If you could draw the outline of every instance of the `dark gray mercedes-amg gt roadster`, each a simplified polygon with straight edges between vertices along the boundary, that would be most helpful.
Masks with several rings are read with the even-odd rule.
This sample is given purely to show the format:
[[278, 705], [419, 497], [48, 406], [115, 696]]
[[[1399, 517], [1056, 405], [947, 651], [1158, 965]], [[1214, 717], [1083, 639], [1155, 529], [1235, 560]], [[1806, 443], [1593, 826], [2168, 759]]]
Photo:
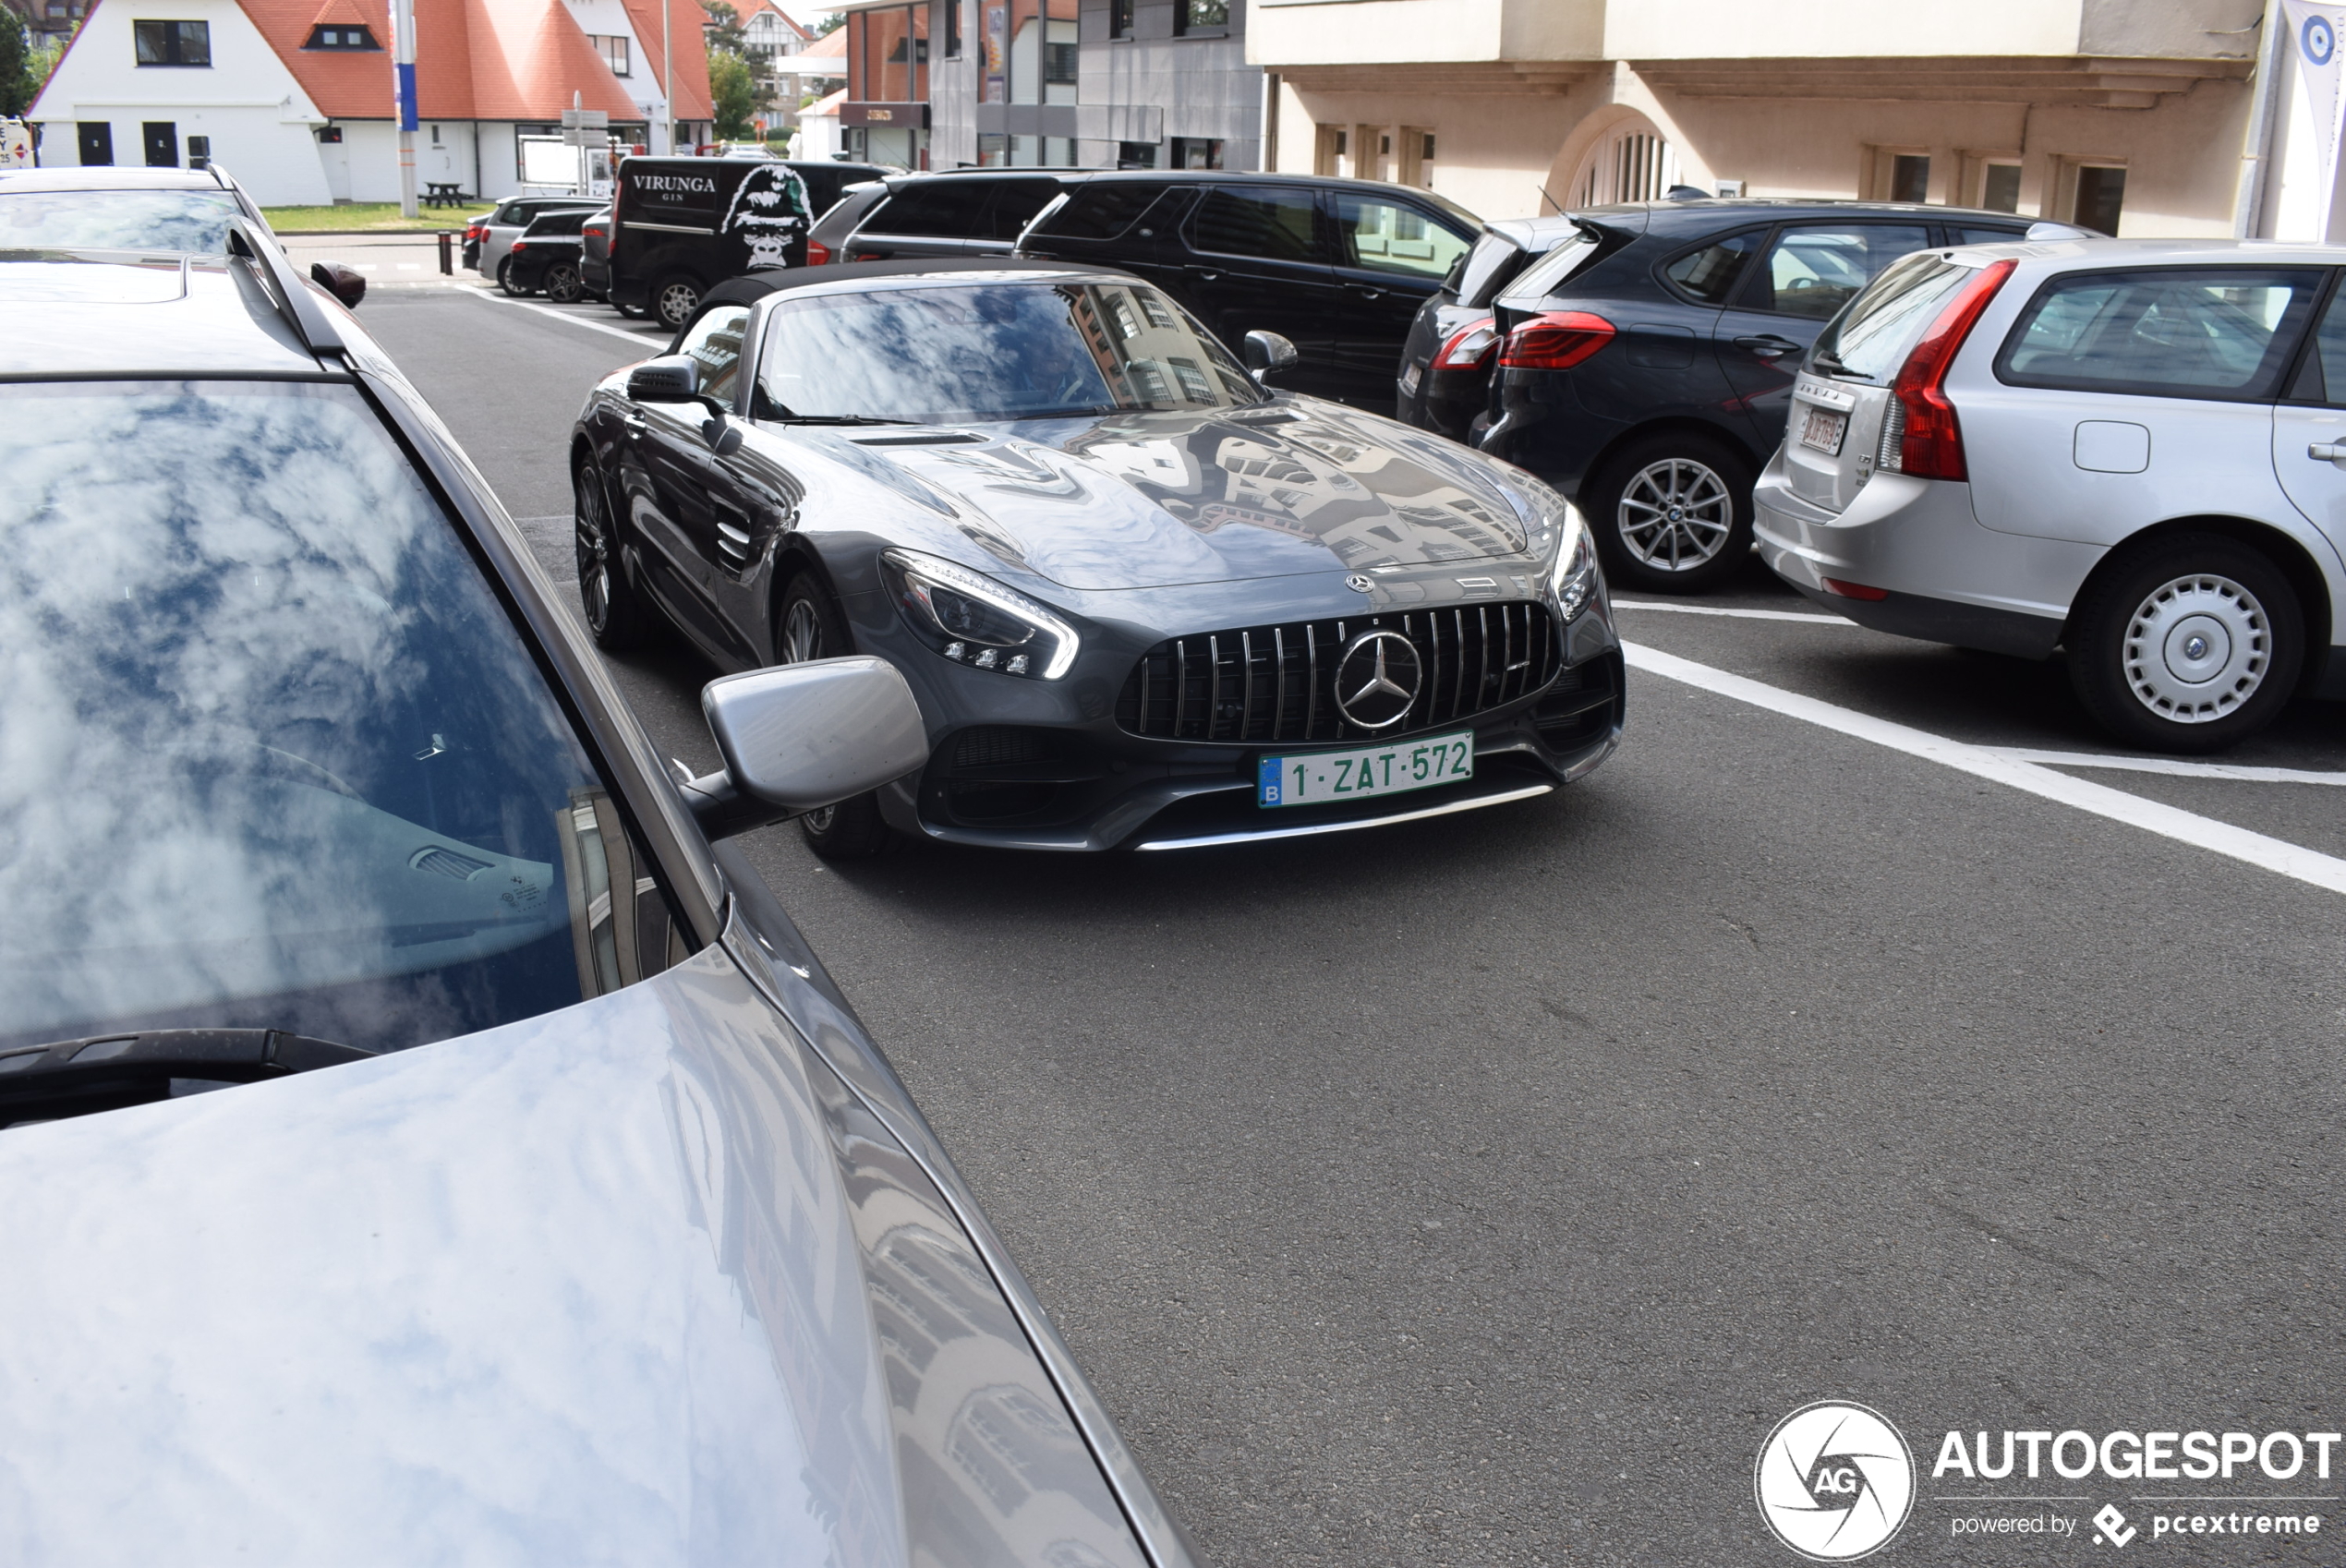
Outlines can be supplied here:
[[1250, 333], [1244, 366], [1161, 292], [1128, 273], [990, 259], [838, 266], [756, 275], [717, 289], [665, 356], [615, 373], [590, 394], [573, 436], [577, 552], [586, 619], [604, 647], [623, 647], [665, 620], [728, 670], [864, 652], [893, 663], [916, 694], [934, 752], [922, 772], [801, 821], [818, 853], [867, 855], [901, 834], [1015, 849], [1160, 850], [1361, 828], [1533, 797], [1589, 772], [1618, 744], [1624, 689], [1622, 657], [1586, 527], [1560, 496], [1525, 473], [1397, 422], [1266, 387], [1296, 352], [1275, 333]]

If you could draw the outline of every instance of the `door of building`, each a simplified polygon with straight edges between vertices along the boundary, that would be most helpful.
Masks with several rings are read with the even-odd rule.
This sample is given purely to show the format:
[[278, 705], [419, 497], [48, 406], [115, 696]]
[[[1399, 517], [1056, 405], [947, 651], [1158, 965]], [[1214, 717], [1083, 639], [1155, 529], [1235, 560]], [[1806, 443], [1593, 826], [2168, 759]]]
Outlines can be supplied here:
[[175, 122], [146, 122], [142, 124], [146, 165], [151, 167], [178, 167], [180, 163], [178, 139]]
[[110, 165], [114, 163], [110, 122], [78, 122], [79, 164], [86, 167]]

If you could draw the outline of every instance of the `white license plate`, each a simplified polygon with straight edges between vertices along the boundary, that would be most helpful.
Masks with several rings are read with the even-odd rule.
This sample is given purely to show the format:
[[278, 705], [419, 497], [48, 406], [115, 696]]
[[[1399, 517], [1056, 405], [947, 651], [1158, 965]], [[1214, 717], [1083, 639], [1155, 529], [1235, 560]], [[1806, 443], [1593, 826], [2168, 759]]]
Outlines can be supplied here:
[[1846, 429], [1848, 416], [1841, 411], [1811, 406], [1807, 410], [1799, 439], [1802, 445], [1833, 455], [1840, 452]]
[[1317, 805], [1403, 792], [1471, 778], [1473, 772], [1474, 734], [1468, 730], [1369, 748], [1262, 757], [1258, 767], [1258, 802], [1263, 807]]
[[1406, 371], [1402, 380], [1402, 388], [1405, 395], [1413, 395], [1418, 388], [1423, 372], [1424, 367], [1412, 363]]

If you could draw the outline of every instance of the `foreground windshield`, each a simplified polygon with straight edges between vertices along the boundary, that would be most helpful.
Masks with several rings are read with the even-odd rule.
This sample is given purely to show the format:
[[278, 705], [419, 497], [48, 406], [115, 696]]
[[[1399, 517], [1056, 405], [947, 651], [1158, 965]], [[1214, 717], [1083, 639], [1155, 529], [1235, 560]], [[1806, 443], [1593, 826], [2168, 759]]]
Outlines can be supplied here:
[[762, 417], [868, 417], [914, 422], [976, 421], [1252, 404], [1264, 398], [1243, 368], [1156, 290], [1136, 285], [1001, 283], [973, 286], [898, 289], [786, 300], [774, 307], [763, 331], [757, 415]]
[[240, 211], [225, 191], [175, 190], [37, 191], [9, 193], [0, 187], [0, 248], [128, 248], [210, 254], [225, 251], [229, 219]]
[[279, 1029], [370, 1049], [406, 1047], [577, 1002], [595, 975], [593, 898], [624, 875], [625, 850], [592, 767], [481, 571], [368, 406], [346, 386], [195, 384], [0, 389], [0, 1046], [129, 1030], [187, 1027]]

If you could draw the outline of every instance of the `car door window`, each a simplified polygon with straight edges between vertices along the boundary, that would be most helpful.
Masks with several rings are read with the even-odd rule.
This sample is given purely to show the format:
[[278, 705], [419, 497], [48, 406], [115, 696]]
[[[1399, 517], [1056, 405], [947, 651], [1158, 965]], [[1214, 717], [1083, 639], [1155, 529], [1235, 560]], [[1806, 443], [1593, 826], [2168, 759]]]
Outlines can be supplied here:
[[690, 327], [676, 352], [694, 359], [700, 368], [701, 390], [722, 403], [732, 403], [737, 381], [743, 344], [750, 311], [747, 306], [727, 306], [710, 309]]
[[1205, 252], [1269, 260], [1308, 263], [1323, 260], [1317, 236], [1317, 202], [1312, 191], [1270, 187], [1222, 187], [1215, 188], [1202, 204], [1191, 224], [1191, 235], [1193, 247]]
[[1951, 226], [1947, 229], [1951, 244], [1965, 245], [2012, 243], [2025, 239], [2025, 229], [2001, 227]]
[[2346, 406], [2346, 288], [2336, 293], [2316, 327], [2314, 347], [2292, 389], [2291, 401], [2322, 403], [2336, 406]]
[[2258, 401], [2273, 397], [2283, 367], [2299, 337], [2323, 274], [2313, 269], [2170, 268], [2056, 276], [2031, 300], [2001, 350], [1995, 366], [1998, 378], [2012, 385], [2220, 400]]
[[964, 237], [978, 234], [991, 193], [986, 181], [973, 179], [946, 179], [931, 183], [914, 182], [892, 193], [881, 208], [866, 221], [865, 229], [871, 234]]
[[1343, 193], [1336, 199], [1340, 265], [1411, 275], [1434, 283], [1445, 277], [1471, 243], [1411, 205]]
[[[1663, 269], [1665, 276], [1678, 288], [1703, 304], [1721, 305], [1729, 297], [1765, 235], [1765, 230], [1720, 236], [1671, 260]], [[1528, 272], [1524, 283], [1510, 293], [1529, 294], [1532, 280]], [[1532, 270], [1543, 276], [1547, 270], [1544, 266]]]
[[1929, 234], [1922, 225], [1867, 224], [1863, 225], [1789, 225], [1777, 235], [1746, 296], [1743, 308], [1817, 320], [1828, 320], [1897, 258], [1929, 246]]
[[996, 180], [994, 199], [987, 217], [988, 231], [995, 239], [1016, 240], [1034, 216], [1058, 194], [1061, 187], [1055, 179]]

